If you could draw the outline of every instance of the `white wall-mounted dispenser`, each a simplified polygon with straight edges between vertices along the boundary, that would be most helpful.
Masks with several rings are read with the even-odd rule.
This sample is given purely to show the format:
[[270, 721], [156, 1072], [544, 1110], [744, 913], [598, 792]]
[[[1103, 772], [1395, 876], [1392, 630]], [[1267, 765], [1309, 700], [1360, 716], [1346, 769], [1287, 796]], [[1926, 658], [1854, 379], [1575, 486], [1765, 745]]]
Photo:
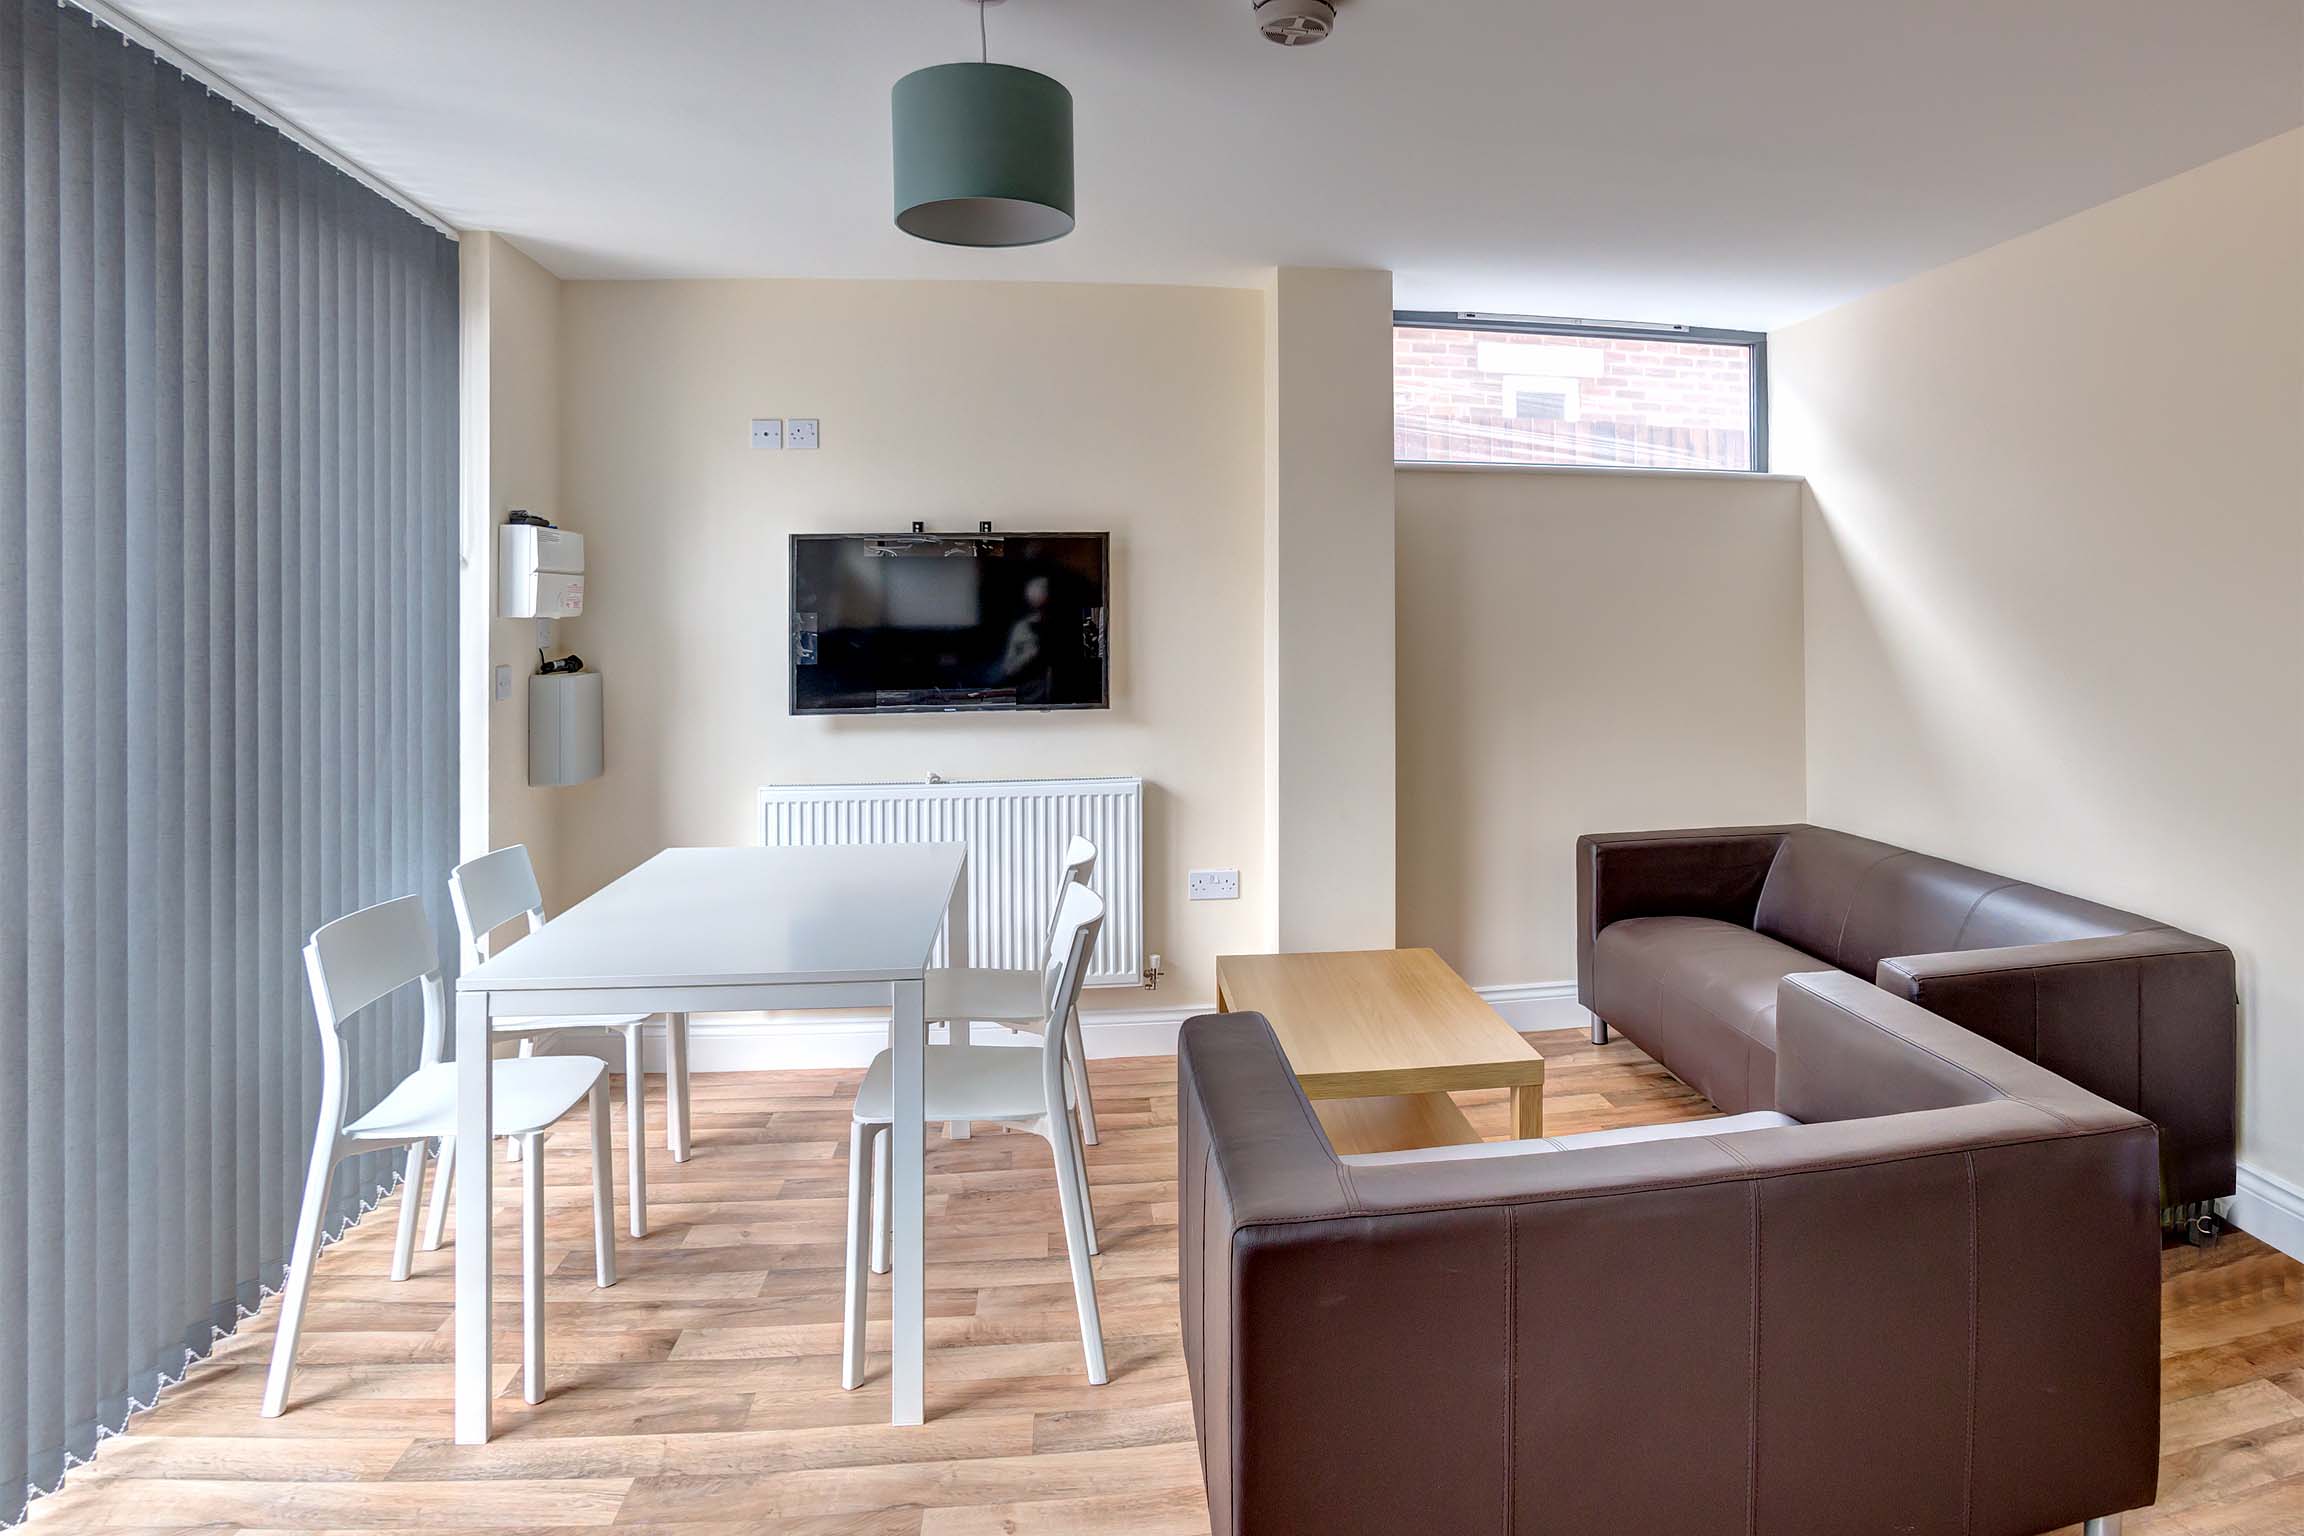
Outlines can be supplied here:
[[500, 528], [499, 562], [499, 618], [573, 618], [583, 613], [585, 556], [582, 535], [535, 524], [507, 523]]
[[598, 778], [603, 770], [603, 675], [594, 672], [533, 675], [529, 680], [529, 783], [532, 788], [566, 786]]

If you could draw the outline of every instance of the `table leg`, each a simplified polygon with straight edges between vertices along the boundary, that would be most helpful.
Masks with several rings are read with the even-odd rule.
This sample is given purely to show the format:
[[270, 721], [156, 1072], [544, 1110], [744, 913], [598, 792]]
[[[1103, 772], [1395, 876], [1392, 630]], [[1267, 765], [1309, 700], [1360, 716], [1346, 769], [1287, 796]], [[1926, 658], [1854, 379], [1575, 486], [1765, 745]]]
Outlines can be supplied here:
[[1512, 1106], [1515, 1137], [1521, 1139], [1535, 1139], [1543, 1136], [1543, 1120], [1542, 1085], [1519, 1085], [1512, 1089]]
[[[947, 964], [954, 968], [964, 968], [969, 962], [970, 942], [969, 872], [965, 852], [961, 872], [948, 905], [946, 926]], [[954, 1020], [947, 1024], [949, 1043], [956, 1045], [972, 1045], [972, 1020]], [[954, 1121], [945, 1123], [944, 1134], [951, 1140], [970, 1139], [971, 1122]]]
[[674, 1162], [686, 1162], [690, 1155], [690, 1076], [688, 1060], [688, 1032], [689, 1016], [685, 1013], [666, 1014], [667, 1070], [667, 1145]]
[[899, 1426], [924, 1423], [924, 1381], [925, 1057], [924, 986], [918, 979], [892, 985], [891, 1138], [889, 1177], [893, 1343], [891, 1422]]
[[461, 1444], [485, 1444], [491, 1436], [492, 1360], [492, 1169], [493, 1161], [491, 1044], [487, 996], [477, 992], [456, 993], [455, 1062], [457, 1089], [456, 1132], [459, 1157], [454, 1275], [454, 1442]]

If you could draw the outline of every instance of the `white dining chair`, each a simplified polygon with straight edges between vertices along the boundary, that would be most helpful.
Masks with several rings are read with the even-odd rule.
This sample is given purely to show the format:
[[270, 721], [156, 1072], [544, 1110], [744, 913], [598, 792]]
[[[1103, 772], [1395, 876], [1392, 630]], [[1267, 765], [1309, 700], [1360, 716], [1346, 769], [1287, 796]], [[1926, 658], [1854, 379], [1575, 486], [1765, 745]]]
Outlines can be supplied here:
[[[957, 1045], [931, 1046], [925, 1062], [925, 1120], [999, 1123], [1041, 1136], [1051, 1148], [1089, 1381], [1101, 1385], [1108, 1379], [1090, 1258], [1095, 1251], [1093, 1212], [1078, 1125], [1069, 1110], [1063, 1022], [1073, 1005], [1103, 918], [1103, 902], [1083, 884], [1069, 884], [1058, 907], [1041, 1042], [1037, 1049], [974, 1048]], [[883, 1050], [868, 1070], [852, 1111], [843, 1336], [843, 1386], [854, 1390], [863, 1378], [868, 1272], [882, 1270], [887, 1236], [887, 1143], [892, 1114], [891, 1053]]]
[[[515, 843], [459, 865], [449, 876], [451, 904], [469, 960], [474, 965], [486, 959], [485, 940], [498, 927], [524, 918], [529, 934], [545, 924], [541, 893], [527, 848]], [[519, 1039], [522, 1055], [530, 1055], [538, 1039], [563, 1031], [613, 1032], [621, 1037], [624, 1057], [627, 1140], [628, 1231], [635, 1238], [646, 1236], [645, 1081], [641, 1053], [641, 1030], [648, 1015], [502, 1017], [492, 1022], [495, 1037]], [[669, 1147], [677, 1161], [685, 1161], [688, 1091], [685, 1014], [667, 1016], [667, 1119], [675, 1133]], [[454, 1163], [453, 1143], [442, 1143], [440, 1172], [424, 1246], [437, 1247], [444, 1224]]]
[[[1041, 965], [1035, 968], [937, 967], [925, 977], [925, 1018], [931, 1023], [948, 1023], [954, 1043], [964, 1045], [970, 1021], [994, 1022], [1016, 1031], [1039, 1031], [1048, 1016], [1047, 983], [1055, 957], [1057, 923], [1066, 893], [1076, 886], [1085, 887], [1093, 873], [1099, 851], [1088, 840], [1073, 835], [1066, 849], [1041, 946]], [[1085, 1144], [1099, 1145], [1092, 1094], [1076, 1007], [1063, 1017], [1063, 1043]]]
[[[315, 1136], [261, 1411], [268, 1418], [284, 1411], [326, 1211], [330, 1178], [337, 1163], [360, 1152], [401, 1144], [409, 1147], [390, 1278], [404, 1281], [410, 1272], [428, 1141], [451, 1133], [456, 1115], [456, 1069], [440, 1059], [445, 1031], [444, 989], [431, 925], [418, 898], [410, 895], [373, 906], [326, 924], [315, 932], [302, 952], [322, 1045], [322, 1084]], [[543, 1220], [544, 1206], [542, 1150], [546, 1131], [578, 1104], [590, 1101], [596, 1284], [615, 1284], [610, 1128], [604, 1066], [590, 1057], [543, 1057], [498, 1061], [492, 1067], [492, 1128], [523, 1143], [522, 1249], [525, 1398], [540, 1403], [544, 1390]], [[346, 1120], [343, 1026], [354, 1014], [413, 981], [422, 988], [423, 1020], [419, 1066], [358, 1119]], [[466, 1239], [486, 1244], [487, 1232]]]

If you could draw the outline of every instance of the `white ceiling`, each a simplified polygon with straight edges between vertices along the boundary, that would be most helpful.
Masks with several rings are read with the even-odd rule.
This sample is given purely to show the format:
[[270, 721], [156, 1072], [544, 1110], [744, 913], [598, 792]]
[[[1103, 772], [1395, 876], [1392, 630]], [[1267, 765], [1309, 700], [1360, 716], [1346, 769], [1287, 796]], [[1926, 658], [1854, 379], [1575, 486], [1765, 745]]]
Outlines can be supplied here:
[[1493, 310], [1769, 328], [2304, 124], [2304, 4], [2296, 0], [1576, 0], [1345, 0], [1336, 37], [1311, 49], [1276, 49], [1253, 34], [1247, 0], [1013, 0], [990, 11], [992, 57], [1053, 73], [1076, 95], [1080, 226], [1053, 246], [993, 253], [929, 247], [891, 226], [888, 90], [909, 69], [975, 55], [975, 7], [952, 0], [131, 0], [122, 8], [455, 223], [505, 231], [560, 275], [933, 277], [1247, 284], [1274, 263], [1391, 267], [1401, 308]]

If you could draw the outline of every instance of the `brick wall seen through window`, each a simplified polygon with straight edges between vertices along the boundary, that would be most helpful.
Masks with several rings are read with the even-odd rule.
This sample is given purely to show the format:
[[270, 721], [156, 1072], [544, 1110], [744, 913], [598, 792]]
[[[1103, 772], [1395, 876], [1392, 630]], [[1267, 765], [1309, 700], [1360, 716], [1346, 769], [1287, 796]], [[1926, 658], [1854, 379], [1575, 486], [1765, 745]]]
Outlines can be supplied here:
[[1395, 459], [1402, 461], [1600, 465], [1745, 471], [1754, 468], [1752, 434], [1753, 349], [1747, 345], [1666, 337], [1628, 338], [1401, 324], [1395, 328]]

